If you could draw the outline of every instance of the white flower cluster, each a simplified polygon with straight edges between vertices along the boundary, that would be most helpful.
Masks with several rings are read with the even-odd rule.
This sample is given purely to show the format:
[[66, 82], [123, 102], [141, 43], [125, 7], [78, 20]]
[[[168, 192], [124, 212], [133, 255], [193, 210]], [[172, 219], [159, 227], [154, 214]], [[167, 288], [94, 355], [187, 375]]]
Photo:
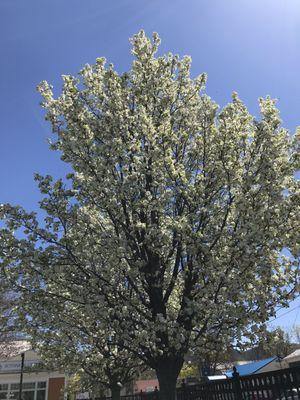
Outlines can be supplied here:
[[[39, 87], [55, 137], [51, 147], [61, 153], [62, 160], [70, 164], [74, 172], [68, 176], [68, 182], [53, 182], [51, 177], [37, 177], [41, 191], [45, 196], [40, 205], [46, 213], [45, 226], [40, 227], [34, 215], [8, 205], [2, 206], [2, 217], [9, 225], [1, 231], [0, 247], [3, 268], [11, 279], [21, 285], [23, 292], [20, 313], [31, 317], [24, 322], [38, 342], [61, 342], [59, 353], [71, 348], [73, 354], [102, 355], [104, 360], [114, 360], [111, 339], [121, 362], [139, 359], [156, 370], [163, 394], [175, 382], [188, 349], [195, 348], [205, 350], [209, 343], [257, 336], [263, 323], [273, 315], [278, 304], [285, 306], [299, 288], [299, 182], [294, 178], [299, 165], [299, 132], [293, 135], [281, 127], [278, 111], [270, 98], [260, 99], [261, 119], [255, 121], [235, 92], [231, 102], [222, 111], [204, 92], [205, 74], [193, 80], [190, 76], [191, 59], [171, 55], [156, 57], [159, 39], [155, 33], [152, 41], [142, 31], [132, 38], [134, 61], [130, 72], [120, 75], [101, 58], [95, 64], [85, 66], [77, 78], [65, 76], [61, 95], [55, 100], [49, 84], [43, 82]], [[281, 257], [283, 249], [289, 250], [289, 257]], [[24, 229], [22, 238], [13, 233]]]

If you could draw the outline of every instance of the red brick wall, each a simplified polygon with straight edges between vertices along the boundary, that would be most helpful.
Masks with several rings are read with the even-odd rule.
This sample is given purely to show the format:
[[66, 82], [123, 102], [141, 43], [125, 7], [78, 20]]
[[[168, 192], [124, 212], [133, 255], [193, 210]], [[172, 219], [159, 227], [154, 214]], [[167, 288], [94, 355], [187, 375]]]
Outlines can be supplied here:
[[63, 398], [63, 392], [65, 380], [65, 378], [61, 377], [63, 378], [49, 378], [48, 389], [48, 400], [62, 400]]
[[148, 390], [146, 389], [152, 387], [154, 391], [156, 385], [159, 390], [159, 384], [157, 379], [151, 379], [149, 380], [137, 380], [135, 383], [134, 391], [136, 392], [140, 392], [142, 390], [143, 392]]

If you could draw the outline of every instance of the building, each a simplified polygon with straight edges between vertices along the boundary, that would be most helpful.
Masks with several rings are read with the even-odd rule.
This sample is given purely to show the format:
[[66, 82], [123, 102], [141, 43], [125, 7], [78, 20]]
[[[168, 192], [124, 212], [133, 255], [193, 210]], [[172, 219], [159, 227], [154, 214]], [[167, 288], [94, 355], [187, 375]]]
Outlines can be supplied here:
[[0, 400], [19, 399], [22, 354], [24, 354], [24, 366], [22, 390], [22, 400], [61, 400], [64, 398], [65, 376], [63, 373], [45, 370], [42, 365], [41, 359], [37, 353], [31, 349], [29, 342], [25, 341], [14, 341], [16, 342], [0, 343]]
[[283, 361], [287, 366], [285, 367], [295, 367], [300, 366], [300, 349], [295, 350], [295, 351], [284, 358]]
[[[270, 370], [274, 370], [279, 369], [277, 363], [278, 358], [276, 357], [271, 357], [266, 359], [239, 365], [236, 365], [237, 372], [238, 372], [240, 376], [245, 376], [263, 372], [266, 372], [267, 368], [268, 367], [273, 366], [273, 369], [268, 369]], [[229, 370], [225, 372], [225, 374], [228, 378], [232, 378], [233, 370]]]
[[[280, 358], [276, 356], [265, 359], [244, 364], [240, 365], [236, 365], [237, 371], [241, 376], [251, 375], [254, 374], [274, 371], [293, 367], [300, 366], [300, 349], [298, 349], [293, 352], [284, 358]], [[232, 377], [232, 370], [229, 370], [224, 373], [228, 378]]]
[[146, 379], [144, 380], [136, 380], [134, 384], [134, 394], [141, 392], [152, 392], [159, 389], [159, 383], [157, 379]]

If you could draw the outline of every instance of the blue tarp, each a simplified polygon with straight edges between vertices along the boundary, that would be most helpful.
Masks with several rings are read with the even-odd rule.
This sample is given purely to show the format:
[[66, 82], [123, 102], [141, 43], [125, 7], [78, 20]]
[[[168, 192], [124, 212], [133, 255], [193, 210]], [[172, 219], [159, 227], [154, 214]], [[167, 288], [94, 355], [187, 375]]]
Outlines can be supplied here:
[[[242, 376], [249, 375], [253, 374], [257, 372], [262, 368], [271, 362], [275, 360], [276, 360], [277, 357], [271, 357], [266, 359], [241, 365], [236, 365], [237, 372]], [[232, 377], [233, 370], [229, 370], [225, 372], [225, 374], [228, 378]]]

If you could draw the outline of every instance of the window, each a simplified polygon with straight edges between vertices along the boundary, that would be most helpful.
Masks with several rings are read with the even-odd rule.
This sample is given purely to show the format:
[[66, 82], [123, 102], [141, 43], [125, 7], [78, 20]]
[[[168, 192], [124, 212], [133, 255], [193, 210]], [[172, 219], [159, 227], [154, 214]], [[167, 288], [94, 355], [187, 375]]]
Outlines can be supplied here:
[[46, 388], [46, 382], [37, 382], [37, 387], [38, 389], [45, 388]]
[[45, 391], [41, 390], [38, 390], [36, 396], [36, 400], [45, 400]]
[[[22, 387], [22, 400], [46, 400], [46, 382], [44, 381], [42, 382], [23, 382]], [[19, 391], [20, 385], [19, 383], [12, 383], [8, 384], [0, 384], [0, 400], [17, 400], [19, 395]]]

